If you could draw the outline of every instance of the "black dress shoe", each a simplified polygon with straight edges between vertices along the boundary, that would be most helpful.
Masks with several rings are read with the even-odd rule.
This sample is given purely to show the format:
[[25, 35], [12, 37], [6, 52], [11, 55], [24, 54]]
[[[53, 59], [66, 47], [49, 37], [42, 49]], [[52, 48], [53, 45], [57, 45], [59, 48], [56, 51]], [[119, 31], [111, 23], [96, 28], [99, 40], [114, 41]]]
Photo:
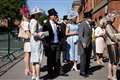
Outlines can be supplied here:
[[53, 79], [54, 78], [54, 74], [48, 74], [47, 77], [47, 79]]
[[87, 73], [87, 74], [92, 75], [93, 75], [93, 73], [90, 69]]
[[63, 75], [66, 74], [62, 71], [60, 71], [59, 75]]
[[81, 72], [80, 75], [84, 77], [89, 77], [85, 72]]

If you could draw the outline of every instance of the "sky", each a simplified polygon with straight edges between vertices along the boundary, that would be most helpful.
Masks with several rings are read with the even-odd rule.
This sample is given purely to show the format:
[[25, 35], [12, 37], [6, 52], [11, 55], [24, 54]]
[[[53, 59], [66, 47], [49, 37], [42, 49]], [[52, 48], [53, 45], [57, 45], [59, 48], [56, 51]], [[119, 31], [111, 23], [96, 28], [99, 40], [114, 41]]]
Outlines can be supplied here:
[[58, 13], [58, 14], [61, 18], [62, 16], [67, 14], [70, 10], [72, 5], [73, 0], [27, 0], [27, 3], [30, 10], [32, 10], [32, 9], [37, 7], [43, 9], [46, 13], [47, 15], [47, 11], [52, 8], [56, 8], [55, 9]]

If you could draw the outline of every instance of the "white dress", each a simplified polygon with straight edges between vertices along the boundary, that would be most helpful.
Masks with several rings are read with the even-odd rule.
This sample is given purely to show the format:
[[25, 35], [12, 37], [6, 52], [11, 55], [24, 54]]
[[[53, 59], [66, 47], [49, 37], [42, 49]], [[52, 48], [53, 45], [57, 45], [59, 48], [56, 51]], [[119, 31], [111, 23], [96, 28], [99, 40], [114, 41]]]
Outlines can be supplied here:
[[120, 34], [120, 25], [119, 23], [118, 29], [117, 29]]
[[30, 24], [30, 31], [32, 35], [30, 39], [31, 49], [31, 61], [30, 59], [31, 63], [41, 63], [43, 52], [43, 44], [41, 40], [35, 41], [34, 39], [34, 35], [36, 32], [37, 25], [39, 29], [41, 28], [42, 30], [42, 26], [39, 24], [38, 24], [37, 20], [33, 19], [31, 19]]
[[[24, 52], [31, 52], [30, 41], [30, 39], [24, 39]], [[21, 28], [19, 28], [25, 30], [23, 31], [28, 31], [29, 29], [29, 22], [27, 21], [22, 21], [20, 25], [21, 25]]]
[[105, 35], [106, 31], [105, 33], [105, 29], [100, 28], [102, 27], [98, 27], [95, 29], [95, 33], [96, 39], [95, 38], [96, 48], [96, 53], [104, 53], [104, 48], [105, 50], [106, 45], [105, 41], [103, 37], [101, 37], [99, 36]]

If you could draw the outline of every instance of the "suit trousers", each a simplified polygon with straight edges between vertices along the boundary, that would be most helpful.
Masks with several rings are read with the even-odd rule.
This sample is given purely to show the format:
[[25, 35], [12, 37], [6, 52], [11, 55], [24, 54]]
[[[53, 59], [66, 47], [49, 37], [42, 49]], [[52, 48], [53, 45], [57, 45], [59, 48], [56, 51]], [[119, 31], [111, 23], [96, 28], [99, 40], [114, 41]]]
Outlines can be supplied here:
[[92, 48], [92, 44], [90, 44], [89, 47], [85, 48], [81, 47], [80, 51], [81, 49], [80, 54], [80, 73], [88, 74], [90, 64], [90, 60]]
[[58, 73], [59, 75], [61, 64], [60, 59], [61, 53], [60, 49], [60, 45], [56, 43], [54, 43], [50, 45], [50, 48], [48, 53], [47, 51], [48, 55], [47, 61], [48, 67], [48, 74], [57, 74]]

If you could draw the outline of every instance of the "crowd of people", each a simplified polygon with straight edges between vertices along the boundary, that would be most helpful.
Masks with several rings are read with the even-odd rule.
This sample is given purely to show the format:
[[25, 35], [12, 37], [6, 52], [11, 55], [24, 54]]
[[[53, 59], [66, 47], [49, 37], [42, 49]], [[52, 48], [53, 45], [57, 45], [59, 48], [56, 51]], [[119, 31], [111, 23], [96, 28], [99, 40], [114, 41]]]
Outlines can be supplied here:
[[[32, 75], [32, 80], [39, 80], [40, 75], [41, 63], [43, 56], [44, 53], [47, 58], [47, 64], [48, 78], [52, 79], [52, 77], [65, 74], [61, 63], [61, 57], [63, 57], [63, 62], [72, 65], [71, 70], [78, 71], [79, 71], [77, 65], [80, 59], [80, 75], [86, 77], [89, 75], [90, 71], [89, 69], [92, 50], [93, 50], [94, 54], [93, 54], [96, 59], [96, 62], [98, 65], [101, 64], [103, 65], [103, 57], [104, 51], [107, 47], [108, 51], [109, 58], [108, 67], [108, 79], [111, 80], [117, 80], [116, 73], [120, 55], [118, 48], [119, 46], [120, 37], [119, 30], [116, 29], [112, 24], [116, 18], [116, 14], [114, 13], [109, 13], [105, 16], [100, 18], [98, 22], [93, 21], [92, 19], [92, 15], [91, 11], [85, 12], [83, 21], [82, 21], [78, 23], [77, 18], [82, 15], [79, 15], [77, 11], [71, 10], [69, 14], [64, 16], [63, 19], [62, 23], [59, 22], [59, 18], [58, 13], [54, 8], [48, 10], [48, 20], [41, 25], [39, 22], [38, 18], [43, 14], [42, 10], [38, 8], [34, 8], [29, 14], [29, 10], [25, 9], [21, 10], [22, 18], [21, 22], [19, 25], [19, 32], [18, 37], [22, 38], [24, 41], [24, 51], [25, 57], [24, 55], [25, 69], [25, 74], [28, 75]], [[60, 55], [62, 54], [63, 56]]]

